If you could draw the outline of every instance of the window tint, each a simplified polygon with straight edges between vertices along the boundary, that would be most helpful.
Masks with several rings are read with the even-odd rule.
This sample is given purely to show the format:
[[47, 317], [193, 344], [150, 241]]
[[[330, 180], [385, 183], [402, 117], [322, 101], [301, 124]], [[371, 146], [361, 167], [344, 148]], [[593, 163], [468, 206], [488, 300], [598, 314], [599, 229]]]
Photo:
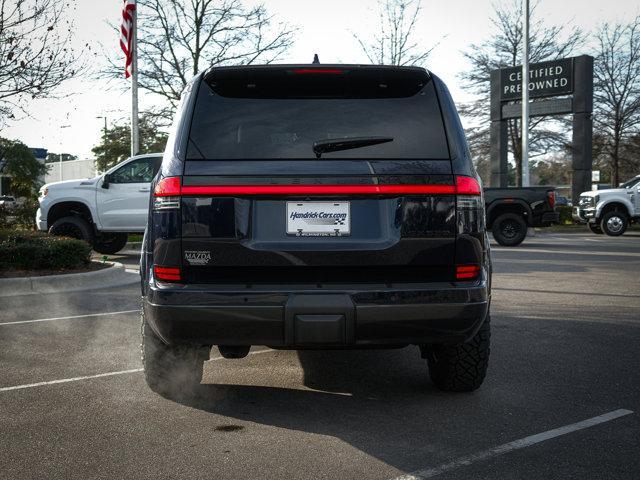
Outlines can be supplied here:
[[158, 170], [159, 164], [159, 158], [149, 157], [135, 160], [121, 167], [111, 174], [111, 183], [121, 184], [126, 183], [150, 183]]
[[192, 147], [187, 157], [194, 159], [314, 159], [313, 144], [318, 141], [359, 137], [392, 137], [394, 141], [354, 149], [323, 153], [322, 159], [450, 159], [442, 117], [432, 81], [412, 92], [412, 96], [398, 97], [356, 98], [325, 98], [319, 90], [319, 98], [272, 98], [263, 92], [261, 97], [239, 97], [221, 96], [206, 81], [200, 87], [193, 117], [190, 136]]

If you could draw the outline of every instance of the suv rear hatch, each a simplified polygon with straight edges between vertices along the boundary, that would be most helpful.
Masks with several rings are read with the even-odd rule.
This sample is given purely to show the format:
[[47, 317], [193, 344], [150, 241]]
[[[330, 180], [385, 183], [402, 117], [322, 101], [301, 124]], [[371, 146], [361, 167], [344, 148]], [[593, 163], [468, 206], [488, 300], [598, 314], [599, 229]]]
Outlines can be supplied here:
[[182, 281], [189, 283], [242, 284], [349, 284], [372, 283], [389, 284], [455, 280], [456, 195], [479, 187], [453, 175], [447, 137], [436, 92], [428, 72], [417, 68], [363, 67], [278, 67], [213, 68], [198, 86], [182, 179], [164, 179], [159, 183], [160, 199], [179, 192], [181, 215]]

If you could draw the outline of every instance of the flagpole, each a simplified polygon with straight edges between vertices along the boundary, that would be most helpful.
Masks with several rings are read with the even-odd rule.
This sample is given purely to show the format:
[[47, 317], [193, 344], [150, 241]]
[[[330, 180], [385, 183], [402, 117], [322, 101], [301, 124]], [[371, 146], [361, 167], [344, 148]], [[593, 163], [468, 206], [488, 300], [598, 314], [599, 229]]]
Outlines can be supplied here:
[[530, 186], [529, 163], [529, 83], [530, 79], [529, 68], [529, 19], [530, 15], [529, 0], [523, 0], [523, 52], [522, 75], [522, 137], [521, 160], [521, 168], [522, 176], [521, 183], [524, 188]]
[[132, 19], [132, 34], [131, 43], [132, 59], [131, 68], [132, 72], [131, 81], [132, 105], [131, 112], [131, 156], [137, 155], [140, 151], [139, 146], [139, 124], [138, 119], [139, 115], [138, 106], [138, 65], [137, 42], [137, 11], [138, 5], [136, 1], [135, 8], [131, 11]]

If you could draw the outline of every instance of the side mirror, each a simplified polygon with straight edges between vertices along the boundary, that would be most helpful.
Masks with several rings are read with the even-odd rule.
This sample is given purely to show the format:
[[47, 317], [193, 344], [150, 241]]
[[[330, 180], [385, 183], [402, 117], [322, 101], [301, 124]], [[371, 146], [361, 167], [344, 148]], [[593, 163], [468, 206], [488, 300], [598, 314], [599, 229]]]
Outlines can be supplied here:
[[110, 180], [111, 182], [111, 177], [109, 174], [105, 174], [103, 178], [102, 188], [107, 189], [109, 188]]

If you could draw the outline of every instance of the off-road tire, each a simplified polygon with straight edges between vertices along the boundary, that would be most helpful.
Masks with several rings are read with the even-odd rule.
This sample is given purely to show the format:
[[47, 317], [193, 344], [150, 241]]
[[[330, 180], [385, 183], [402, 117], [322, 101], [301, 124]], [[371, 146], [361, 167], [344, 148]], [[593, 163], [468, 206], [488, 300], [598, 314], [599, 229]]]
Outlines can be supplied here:
[[605, 234], [609, 236], [619, 236], [625, 233], [628, 227], [629, 221], [626, 214], [618, 211], [612, 211], [605, 214], [600, 221], [600, 227]]
[[49, 229], [49, 234], [56, 236], [63, 236], [82, 240], [92, 245], [94, 241], [94, 235], [92, 226], [84, 219], [78, 216], [67, 216], [59, 219], [54, 222]]
[[95, 237], [93, 248], [97, 253], [111, 255], [115, 254], [124, 248], [128, 239], [128, 233], [108, 233], [104, 232]]
[[599, 224], [593, 223], [587, 223], [587, 225], [590, 231], [595, 234], [604, 234]]
[[144, 308], [141, 308], [141, 353], [145, 379], [151, 390], [159, 394], [172, 398], [178, 398], [192, 395], [202, 379], [203, 369], [203, 363], [209, 359], [210, 347], [202, 346], [174, 345], [167, 345], [156, 335], [145, 319]]
[[467, 392], [475, 390], [481, 386], [486, 375], [490, 351], [490, 318], [488, 314], [480, 329], [470, 341], [462, 344], [454, 345], [431, 345], [425, 346], [430, 378], [437, 388], [444, 391], [461, 392]]
[[527, 232], [527, 225], [524, 219], [521, 215], [513, 213], [507, 213], [499, 216], [493, 221], [492, 228], [493, 237], [501, 246], [517, 246], [526, 238]]

